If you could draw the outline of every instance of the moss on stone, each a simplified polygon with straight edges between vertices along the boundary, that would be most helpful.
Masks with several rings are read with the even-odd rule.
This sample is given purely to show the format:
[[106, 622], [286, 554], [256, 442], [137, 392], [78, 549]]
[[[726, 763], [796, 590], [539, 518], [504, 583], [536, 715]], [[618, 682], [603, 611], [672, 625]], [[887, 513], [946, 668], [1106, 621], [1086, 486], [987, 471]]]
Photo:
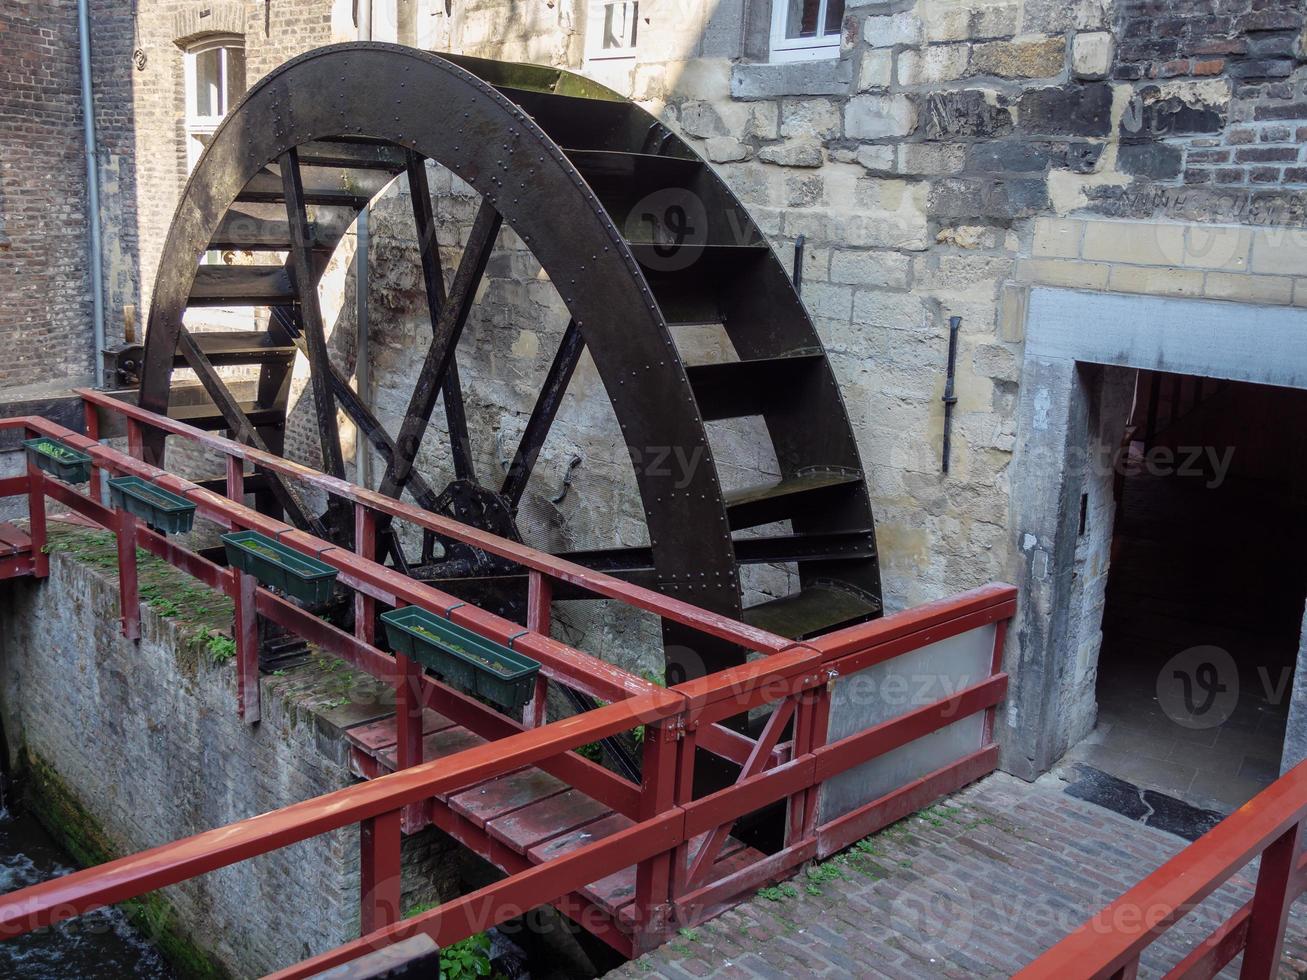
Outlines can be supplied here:
[[[228, 596], [207, 586], [139, 548], [137, 554], [139, 592], [142, 604], [170, 623], [175, 631], [174, 654], [176, 662], [188, 680], [196, 681], [202, 663], [223, 663], [230, 658], [223, 655], [230, 641], [233, 604]], [[117, 582], [117, 546], [115, 536], [110, 532], [53, 521], [49, 525], [47, 550], [51, 554], [63, 554]]]
[[[80, 802], [47, 762], [24, 751], [21, 761], [25, 790], [32, 811], [66, 851], [82, 866], [87, 867], [107, 862], [120, 856], [117, 848], [96, 819]], [[122, 902], [119, 906], [133, 926], [154, 944], [182, 977], [198, 980], [228, 980], [232, 976], [222, 965], [174, 925], [181, 918], [158, 891]]]

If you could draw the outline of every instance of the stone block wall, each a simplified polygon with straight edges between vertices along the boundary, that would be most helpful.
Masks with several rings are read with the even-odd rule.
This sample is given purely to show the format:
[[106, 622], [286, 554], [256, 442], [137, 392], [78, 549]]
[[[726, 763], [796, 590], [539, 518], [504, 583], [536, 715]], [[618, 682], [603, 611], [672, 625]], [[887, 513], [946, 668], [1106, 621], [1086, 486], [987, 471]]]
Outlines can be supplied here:
[[[897, 609], [997, 578], [1014, 578], [1020, 567], [1010, 492], [1022, 378], [1024, 298], [1031, 283], [1151, 295], [1199, 296], [1238, 303], [1302, 305], [1307, 215], [1307, 16], [1298, 0], [847, 0], [839, 54], [823, 61], [770, 64], [765, 36], [772, 0], [641, 0], [636, 56], [585, 63], [586, 4], [579, 0], [543, 4], [509, 0], [378, 0], [376, 38], [581, 70], [646, 106], [687, 138], [723, 175], [788, 263], [798, 237], [805, 238], [804, 297], [829, 350], [856, 428], [878, 519], [888, 608]], [[109, 280], [123, 304], [134, 288], [142, 319], [163, 238], [185, 176], [181, 42], [217, 28], [245, 37], [250, 83], [300, 50], [355, 36], [350, 0], [163, 2], [138, 10], [132, 42], [148, 56], [138, 71], [116, 41], [96, 58], [99, 105], [131, 118], [131, 140], [112, 141], [108, 168], [123, 176], [105, 195], [114, 216], [122, 259]], [[566, 318], [553, 289], [511, 232], [502, 238], [459, 357], [478, 470], [496, 476], [516, 441]], [[593, 373], [583, 361], [523, 508], [529, 541], [552, 548], [643, 543], [644, 531], [626, 452]], [[372, 311], [374, 398], [383, 420], [396, 425], [412, 385], [414, 364], [429, 335], [405, 191], [399, 187], [376, 207], [369, 303]], [[327, 280], [326, 299], [336, 356], [352, 372], [355, 292], [346, 241]], [[432, 171], [445, 268], [455, 267], [475, 204], [458, 182]], [[715, 426], [713, 438], [732, 448], [731, 485], [764, 482], [775, 469], [751, 429]], [[962, 316], [951, 473], [940, 467], [948, 319]], [[302, 373], [297, 380], [290, 450], [312, 463], [316, 438]], [[450, 472], [438, 413], [421, 462], [438, 486]], [[613, 628], [600, 643], [621, 657], [655, 633], [641, 621]], [[575, 488], [559, 503], [551, 502], [576, 456]], [[97, 0], [97, 21], [116, 26], [126, 14]], [[15, 225], [6, 205], [4, 232], [12, 244]]]

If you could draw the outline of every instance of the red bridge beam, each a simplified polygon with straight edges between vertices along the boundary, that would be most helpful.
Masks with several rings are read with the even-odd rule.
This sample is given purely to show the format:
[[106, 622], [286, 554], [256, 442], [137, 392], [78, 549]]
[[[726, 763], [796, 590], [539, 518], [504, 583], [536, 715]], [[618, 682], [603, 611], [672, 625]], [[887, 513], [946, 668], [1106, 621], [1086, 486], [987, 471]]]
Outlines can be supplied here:
[[373, 510], [449, 537], [604, 597], [614, 599], [757, 652], [776, 652], [792, 645], [789, 640], [679, 600], [491, 534], [319, 472], [279, 456], [273, 455], [139, 408], [90, 389], [74, 389], [86, 402], [153, 428], [182, 437], [228, 457], [242, 459]]

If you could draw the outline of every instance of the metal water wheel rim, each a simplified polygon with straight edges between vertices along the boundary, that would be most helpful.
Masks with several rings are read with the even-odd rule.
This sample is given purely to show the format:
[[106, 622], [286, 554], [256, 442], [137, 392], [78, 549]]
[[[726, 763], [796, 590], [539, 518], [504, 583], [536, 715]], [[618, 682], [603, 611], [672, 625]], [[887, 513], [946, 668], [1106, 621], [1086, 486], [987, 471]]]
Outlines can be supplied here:
[[[433, 343], [438, 341], [439, 316], [456, 308], [460, 277], [478, 283], [501, 219], [513, 228], [553, 281], [601, 378], [628, 445], [638, 453], [672, 446], [700, 462], [687, 473], [635, 468], [649, 532], [648, 550], [586, 552], [593, 566], [626, 575], [647, 556], [657, 588], [715, 611], [741, 616], [740, 562], [797, 562], [802, 592], [774, 601], [773, 630], [808, 596], [821, 595], [831, 622], [790, 623], [797, 638], [880, 614], [880, 584], [870, 503], [853, 433], [830, 364], [798, 295], [761, 231], [711, 168], [651, 114], [587, 79], [559, 70], [432, 54], [384, 43], [352, 43], [317, 49], [288, 62], [251, 88], [219, 127], [189, 179], [167, 237], [150, 311], [139, 397], [143, 408], [167, 412], [174, 362], [193, 367], [232, 432], [257, 444], [256, 427], [233, 398], [196, 337], [181, 329], [181, 316], [216, 278], [242, 279], [243, 303], [296, 308], [309, 348], [315, 404], [324, 390], [333, 427], [336, 399], [346, 396], [319, 367], [325, 350], [315, 285], [326, 263], [316, 256], [305, 201], [337, 199], [304, 182], [305, 167], [335, 145], [345, 156], [387, 146], [404, 150], [410, 181], [423, 174], [413, 199], [430, 207], [423, 163], [430, 158], [453, 172], [483, 196], [476, 228], [494, 225], [484, 245], [465, 249], [449, 298], [433, 305]], [[704, 420], [762, 414], [783, 474], [778, 482], [729, 494], [723, 493]], [[263, 202], [287, 206], [284, 238], [255, 225], [248, 234], [289, 248], [286, 267], [220, 267], [237, 273], [201, 272], [200, 258], [233, 228], [233, 205]], [[655, 215], [649, 240], [630, 241], [608, 209], [630, 205], [642, 179], [653, 197], [672, 191], [690, 206], [706, 199], [703, 235], [689, 242], [669, 237], [672, 210]], [[687, 365], [677, 349], [668, 323], [715, 322], [722, 323], [740, 361]], [[666, 627], [668, 662], [683, 677], [739, 663], [743, 653]], [[741, 539], [732, 532], [789, 519], [792, 533]], [[323, 233], [329, 255], [348, 225], [338, 222]], [[324, 439], [324, 468], [340, 467], [330, 450]], [[438, 390], [443, 379], [427, 374], [418, 383]], [[295, 288], [303, 277], [314, 283], [308, 292]], [[435, 394], [422, 402], [429, 420]], [[732, 228], [738, 243], [720, 240]]]

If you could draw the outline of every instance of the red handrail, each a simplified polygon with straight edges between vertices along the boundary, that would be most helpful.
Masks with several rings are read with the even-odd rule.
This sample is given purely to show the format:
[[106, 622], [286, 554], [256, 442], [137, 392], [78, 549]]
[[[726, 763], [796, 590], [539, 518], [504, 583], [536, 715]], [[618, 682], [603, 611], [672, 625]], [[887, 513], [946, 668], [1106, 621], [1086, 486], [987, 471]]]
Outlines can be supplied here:
[[446, 536], [599, 595], [622, 602], [757, 652], [776, 652], [791, 645], [791, 641], [686, 602], [545, 553], [311, 469], [303, 465], [153, 413], [94, 390], [81, 388], [74, 390], [84, 401], [153, 428], [182, 437], [232, 458], [241, 459], [376, 511]]
[[1261, 860], [1254, 898], [1209, 935], [1168, 977], [1213, 977], [1242, 951], [1245, 955], [1240, 977], [1269, 978], [1277, 972], [1289, 906], [1304, 890], [1304, 876], [1299, 854], [1301, 825], [1307, 814], [1307, 765], [1304, 761], [1113, 902], [1016, 975], [1021, 980], [1061, 980], [1065, 978], [1135, 976], [1141, 955], [1152, 943], [1259, 854]]
[[[670, 920], [697, 921], [715, 907], [814, 856], [823, 856], [994, 769], [997, 751], [987, 725], [978, 750], [842, 817], [818, 826], [817, 794], [823, 780], [978, 711], [991, 716], [1007, 687], [999, 666], [1003, 625], [1015, 609], [1016, 589], [998, 584], [832, 635], [808, 646], [763, 634], [770, 656], [666, 691], [542, 635], [546, 595], [539, 584], [557, 576], [741, 643], [758, 632], [616, 579], [574, 566], [188, 427], [113, 403], [127, 411], [129, 444], [139, 449], [141, 425], [156, 424], [214, 448], [348, 497], [365, 517], [374, 509], [476, 543], [487, 537], [495, 550], [532, 569], [532, 633], [344, 549], [338, 548], [94, 441], [42, 419], [0, 420], [0, 429], [25, 427], [89, 452], [98, 467], [145, 477], [196, 502], [198, 514], [230, 527], [249, 527], [268, 533], [338, 568], [340, 582], [377, 602], [418, 604], [500, 640], [510, 637], [564, 679], [589, 670], [593, 675], [577, 681], [613, 695], [616, 703], [554, 723], [527, 729], [380, 653], [367, 635], [350, 636], [261, 588], [246, 600], [259, 612], [398, 686], [402, 715], [433, 706], [492, 742], [427, 764], [414, 755], [391, 775], [1, 897], [0, 935], [18, 934], [354, 823], [361, 825], [364, 938], [290, 969], [286, 975], [305, 976], [421, 930], [449, 943], [546, 901], [566, 902], [578, 887], [622, 868], [637, 867], [634, 949], [665, 938]], [[527, 765], [550, 771], [634, 820], [628, 829], [398, 924], [400, 817], [420, 803]], [[990, 623], [997, 626], [991, 677], [865, 732], [827, 744], [831, 679]], [[780, 799], [790, 802], [786, 849], [713, 882], [703, 875], [737, 818]], [[646, 724], [641, 786], [575, 756], [571, 748]], [[5, 483], [7, 493], [28, 493], [33, 505], [33, 540], [45, 494], [124, 536], [118, 513], [29, 467], [28, 477]], [[214, 587], [237, 593], [240, 577], [140, 527], [136, 542]], [[722, 752], [743, 765], [737, 784], [700, 799], [692, 797], [695, 746]], [[719, 721], [774, 702], [777, 709], [764, 737], [755, 742], [720, 728]], [[784, 747], [777, 743], [787, 720], [793, 733]], [[134, 563], [132, 547], [119, 560]]]

